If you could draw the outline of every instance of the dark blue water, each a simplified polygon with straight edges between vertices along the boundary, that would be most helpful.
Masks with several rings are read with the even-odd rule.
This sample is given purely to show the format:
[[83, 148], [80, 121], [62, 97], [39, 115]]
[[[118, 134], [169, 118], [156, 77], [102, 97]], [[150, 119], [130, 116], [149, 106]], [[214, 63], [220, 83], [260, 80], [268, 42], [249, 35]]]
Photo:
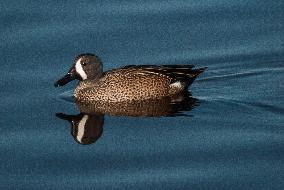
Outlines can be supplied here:
[[[212, 0], [194, 1], [103, 1], [70, 1], [63, 3], [43, 1], [12, 1], [0, 2], [0, 37], [1, 59], [0, 80], [1, 84], [0, 99], [0, 189], [185, 189], [266, 189], [284, 189], [284, 52], [284, 1], [245, 0], [237, 1]], [[82, 145], [76, 142], [71, 134], [70, 124], [54, 115], [59, 112], [76, 115], [79, 111], [75, 104], [62, 100], [62, 93], [74, 88], [76, 83], [70, 84], [63, 88], [55, 89], [53, 83], [63, 75], [70, 67], [74, 56], [86, 52], [96, 53], [103, 60], [105, 70], [131, 64], [193, 64], [197, 67], [209, 67], [190, 87], [191, 95], [198, 100], [198, 105], [177, 117], [134, 117], [105, 115], [102, 135], [94, 144]]]

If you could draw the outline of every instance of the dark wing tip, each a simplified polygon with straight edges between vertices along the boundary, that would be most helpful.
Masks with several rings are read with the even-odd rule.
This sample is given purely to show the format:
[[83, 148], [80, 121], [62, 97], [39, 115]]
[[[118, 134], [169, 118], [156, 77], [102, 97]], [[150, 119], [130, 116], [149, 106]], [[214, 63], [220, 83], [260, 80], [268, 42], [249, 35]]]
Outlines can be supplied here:
[[200, 68], [192, 70], [193, 71], [194, 71], [195, 76], [197, 76], [205, 71], [208, 67], [202, 67], [204, 68]]
[[205, 67], [197, 69], [198, 70], [199, 70], [201, 74], [203, 72], [209, 67]]

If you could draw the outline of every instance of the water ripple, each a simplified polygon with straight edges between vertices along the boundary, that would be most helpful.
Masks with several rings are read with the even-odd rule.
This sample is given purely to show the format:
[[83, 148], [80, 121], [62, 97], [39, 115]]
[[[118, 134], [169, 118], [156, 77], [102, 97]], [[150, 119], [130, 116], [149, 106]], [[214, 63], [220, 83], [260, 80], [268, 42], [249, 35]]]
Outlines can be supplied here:
[[230, 74], [223, 75], [219, 75], [210, 77], [203, 78], [198, 80], [200, 82], [214, 81], [219, 80], [237, 78], [241, 78], [248, 77], [252, 76], [266, 74], [264, 73], [279, 72], [284, 71], [284, 67], [280, 67], [276, 68], [270, 68], [256, 69], [242, 72]]

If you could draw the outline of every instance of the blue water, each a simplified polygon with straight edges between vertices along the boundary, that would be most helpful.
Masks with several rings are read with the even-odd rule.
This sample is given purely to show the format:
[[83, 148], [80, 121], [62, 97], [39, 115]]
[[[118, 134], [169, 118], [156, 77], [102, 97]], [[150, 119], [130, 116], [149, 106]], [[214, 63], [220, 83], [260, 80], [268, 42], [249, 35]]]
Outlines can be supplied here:
[[[284, 189], [284, 84], [284, 1], [245, 0], [237, 1], [230, 0], [174, 1], [70, 1], [63, 3], [52, 1], [10, 1], [0, 2], [0, 38], [1, 58], [0, 81], [1, 86], [0, 97], [0, 189], [204, 189], [257, 189]], [[96, 53], [103, 61], [105, 70], [131, 64], [193, 64], [197, 67], [209, 67], [190, 87], [191, 95], [198, 100], [198, 105], [177, 117], [134, 117], [105, 115], [102, 135], [94, 144], [82, 145], [73, 140], [69, 123], [56, 117], [55, 113], [79, 114], [79, 110], [74, 103], [63, 100], [62, 95], [76, 86], [75, 82], [62, 88], [54, 88], [53, 83], [66, 73], [76, 55], [85, 52]]]

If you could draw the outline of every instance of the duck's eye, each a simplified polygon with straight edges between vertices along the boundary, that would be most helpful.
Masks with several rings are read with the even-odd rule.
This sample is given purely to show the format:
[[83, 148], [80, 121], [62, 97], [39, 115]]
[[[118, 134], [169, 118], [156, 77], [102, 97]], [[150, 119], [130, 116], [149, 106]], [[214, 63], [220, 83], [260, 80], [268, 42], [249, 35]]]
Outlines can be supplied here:
[[86, 66], [88, 64], [85, 62], [80, 63], [84, 66]]

